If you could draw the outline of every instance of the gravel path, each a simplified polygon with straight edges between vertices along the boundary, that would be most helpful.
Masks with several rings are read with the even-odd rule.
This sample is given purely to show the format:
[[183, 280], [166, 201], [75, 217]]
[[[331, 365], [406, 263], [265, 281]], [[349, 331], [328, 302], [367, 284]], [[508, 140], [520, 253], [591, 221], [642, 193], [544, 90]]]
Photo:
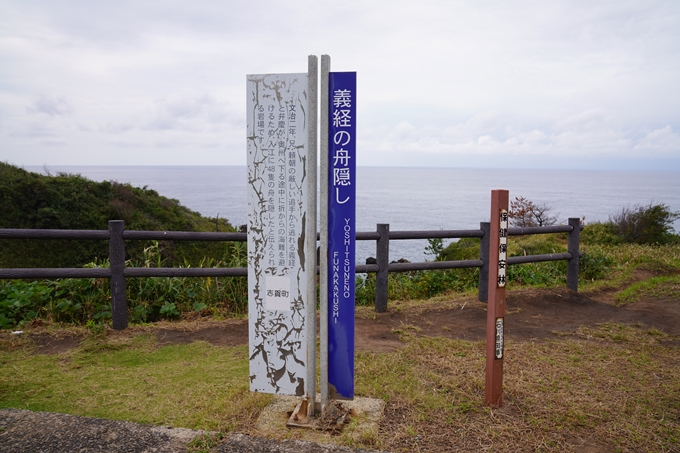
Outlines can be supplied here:
[[[0, 409], [0, 453], [89, 453], [93, 452], [124, 453], [186, 452], [188, 443], [195, 437], [205, 433], [187, 429], [141, 425], [130, 422], [100, 419], [61, 414], [11, 409]], [[356, 449], [332, 445], [322, 445], [310, 442], [294, 441], [277, 442], [272, 440], [255, 438], [240, 434], [234, 434], [212, 450], [216, 453], [253, 453], [257, 452], [274, 453], [300, 452], [319, 453], [380, 453], [376, 451]]]

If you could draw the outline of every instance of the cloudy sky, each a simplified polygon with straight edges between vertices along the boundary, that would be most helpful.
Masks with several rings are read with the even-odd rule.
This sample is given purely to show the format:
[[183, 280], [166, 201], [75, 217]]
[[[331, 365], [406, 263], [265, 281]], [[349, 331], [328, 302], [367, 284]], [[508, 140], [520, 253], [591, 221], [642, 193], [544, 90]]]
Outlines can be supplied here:
[[245, 74], [307, 71], [307, 55], [330, 54], [334, 71], [358, 71], [358, 165], [478, 167], [680, 169], [680, 4], [677, 0], [493, 1], [450, 0], [388, 1], [263, 0], [127, 1], [105, 2], [81, 1], [0, 0], [0, 160], [21, 165], [245, 165]]

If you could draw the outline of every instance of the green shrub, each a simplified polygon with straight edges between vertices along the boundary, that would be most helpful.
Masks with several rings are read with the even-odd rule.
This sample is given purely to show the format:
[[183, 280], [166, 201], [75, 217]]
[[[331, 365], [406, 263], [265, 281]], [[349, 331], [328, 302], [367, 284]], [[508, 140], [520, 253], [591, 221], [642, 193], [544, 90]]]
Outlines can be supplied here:
[[453, 242], [443, 249], [438, 256], [438, 261], [451, 261], [462, 260], [479, 259], [480, 253], [480, 238], [463, 238], [455, 242]]
[[440, 256], [444, 248], [444, 243], [442, 238], [429, 238], [428, 241], [428, 246], [425, 247], [425, 254], [435, 256], [435, 261], [441, 261]]
[[508, 257], [516, 256], [539, 255], [545, 254], [562, 253], [567, 251], [566, 245], [567, 239], [566, 234], [556, 234], [547, 234], [519, 236], [513, 236], [508, 239]]
[[676, 219], [680, 218], [680, 212], [672, 212], [668, 206], [664, 204], [654, 204], [650, 202], [648, 205], [636, 205], [622, 208], [620, 212], [609, 217], [609, 223], [612, 229], [615, 233], [623, 242], [643, 244], [664, 244], [675, 241], [672, 224]]
[[[36, 318], [48, 319], [56, 322], [108, 324], [111, 319], [111, 300], [109, 280], [104, 278], [75, 279], [69, 278], [29, 283], [18, 280], [0, 280], [0, 328], [11, 328], [25, 324]], [[215, 278], [155, 277], [151, 278], [131, 278], [126, 280], [126, 297], [130, 322], [137, 323], [176, 318], [186, 313], [208, 310], [215, 315], [228, 316], [244, 314], [247, 310], [247, 277]], [[206, 259], [199, 263], [199, 267], [244, 267], [246, 258], [245, 243], [229, 243], [224, 255], [230, 258], [229, 262]], [[136, 267], [156, 267], [164, 264], [159, 243], [155, 242], [143, 251], [143, 260]], [[108, 261], [100, 262], [91, 262], [85, 267], [109, 267]], [[135, 262], [126, 265], [135, 267]]]
[[[73, 229], [108, 230], [108, 220], [124, 220], [126, 230], [199, 231], [235, 231], [226, 220], [206, 218], [180, 205], [179, 201], [161, 196], [153, 190], [112, 182], [95, 182], [74, 174], [41, 175], [27, 171], [0, 161], [0, 228], [35, 229]], [[108, 241], [78, 240], [32, 240], [4, 239], [0, 242], [0, 267], [80, 267], [85, 264], [108, 256]], [[168, 242], [162, 244], [164, 257], [170, 265], [179, 265], [185, 262], [197, 265], [203, 257], [223, 258], [224, 244], [216, 242]], [[137, 261], [143, 258], [143, 249], [151, 243], [140, 241], [126, 241], [126, 258]]]
[[587, 250], [582, 253], [579, 262], [579, 282], [594, 281], [606, 277], [607, 273], [614, 264], [614, 260], [612, 258], [601, 251], [597, 250]]
[[39, 282], [22, 282], [24, 281], [9, 282], [0, 280], [0, 328], [6, 329], [11, 328], [19, 324], [23, 321], [28, 321], [37, 318], [41, 315], [42, 307], [50, 300], [51, 294], [51, 288], [43, 283]]
[[508, 266], [507, 277], [509, 284], [516, 285], [514, 284], [544, 287], [562, 286], [566, 284], [567, 261], [551, 261], [547, 262], [519, 264]]
[[622, 243], [622, 239], [617, 235], [612, 223], [607, 223], [598, 222], [586, 225], [580, 234], [580, 240], [583, 245], [595, 245], [599, 244], [604, 245], [610, 245]]
[[[388, 300], [414, 300], [427, 298], [450, 291], [467, 291], [477, 287], [479, 278], [479, 269], [475, 268], [468, 269], [455, 269], [424, 271], [417, 271], [401, 273], [391, 273], [388, 277]], [[371, 306], [375, 303], [376, 280], [375, 274], [357, 275], [355, 298], [357, 306]]]

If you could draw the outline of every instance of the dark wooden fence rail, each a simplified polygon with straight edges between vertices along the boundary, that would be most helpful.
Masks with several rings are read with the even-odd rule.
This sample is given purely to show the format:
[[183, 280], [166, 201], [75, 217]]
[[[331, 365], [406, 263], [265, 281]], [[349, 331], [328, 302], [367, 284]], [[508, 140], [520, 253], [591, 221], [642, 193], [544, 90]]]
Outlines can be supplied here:
[[[127, 327], [127, 305], [125, 297], [125, 279], [133, 277], [224, 277], [247, 276], [247, 268], [135, 268], [125, 267], [125, 240], [222, 241], [247, 242], [247, 233], [176, 232], [124, 230], [124, 222], [120, 220], [109, 221], [109, 230], [6, 229], [0, 229], [0, 239], [60, 239], [83, 240], [109, 240], [110, 268], [28, 268], [0, 269], [0, 279], [102, 278], [109, 278], [111, 286], [113, 329], [123, 329]], [[388, 276], [390, 272], [480, 267], [479, 286], [479, 300], [486, 302], [488, 289], [488, 257], [490, 252], [489, 235], [490, 223], [482, 222], [477, 230], [389, 231], [389, 224], [377, 224], [377, 232], [357, 232], [357, 240], [376, 240], [376, 264], [360, 264], [356, 266], [357, 273], [376, 273], [376, 285], [375, 308], [379, 313], [387, 310]], [[443, 261], [410, 263], [389, 263], [389, 240], [402, 240], [444, 238], [450, 239], [476, 237], [481, 239], [480, 256], [478, 260]], [[576, 292], [578, 288], [578, 270], [580, 231], [582, 227], [578, 218], [570, 218], [568, 225], [525, 228], [509, 228], [509, 235], [543, 234], [564, 232], [568, 233], [568, 251], [564, 253], [514, 257], [508, 258], [508, 265], [525, 263], [564, 260], [568, 260], [567, 287]]]

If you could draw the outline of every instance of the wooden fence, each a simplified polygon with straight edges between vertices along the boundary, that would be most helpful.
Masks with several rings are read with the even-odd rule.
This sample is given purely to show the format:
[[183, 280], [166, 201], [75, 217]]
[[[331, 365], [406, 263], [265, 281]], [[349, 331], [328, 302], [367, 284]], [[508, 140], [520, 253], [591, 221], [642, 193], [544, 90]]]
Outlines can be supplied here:
[[[112, 298], [112, 320], [114, 329], [125, 329], [128, 324], [127, 302], [125, 296], [126, 278], [139, 277], [224, 277], [247, 276], [247, 268], [138, 268], [125, 266], [125, 240], [192, 241], [226, 241], [247, 242], [247, 233], [227, 233], [144, 231], [125, 230], [123, 220], [111, 220], [107, 230], [8, 229], [0, 229], [0, 239], [59, 239], [82, 240], [109, 240], [110, 268], [28, 268], [0, 269], [0, 279], [104, 278], [109, 278]], [[378, 224], [376, 232], [357, 232], [357, 240], [376, 240], [376, 264], [356, 264], [356, 273], [376, 273], [375, 311], [383, 312], [387, 311], [388, 285], [389, 272], [463, 268], [480, 268], [479, 283], [479, 301], [487, 302], [490, 223], [482, 222], [479, 229], [463, 230], [390, 231], [389, 224]], [[454, 239], [474, 237], [481, 239], [480, 256], [477, 260], [443, 261], [410, 263], [389, 263], [389, 244], [391, 240], [433, 239], [438, 238]], [[567, 288], [578, 291], [579, 244], [581, 227], [579, 218], [570, 218], [567, 225], [524, 228], [510, 228], [508, 234], [512, 236], [533, 234], [568, 233], [568, 251], [563, 253], [509, 257], [507, 265], [562, 260], [567, 260]]]

